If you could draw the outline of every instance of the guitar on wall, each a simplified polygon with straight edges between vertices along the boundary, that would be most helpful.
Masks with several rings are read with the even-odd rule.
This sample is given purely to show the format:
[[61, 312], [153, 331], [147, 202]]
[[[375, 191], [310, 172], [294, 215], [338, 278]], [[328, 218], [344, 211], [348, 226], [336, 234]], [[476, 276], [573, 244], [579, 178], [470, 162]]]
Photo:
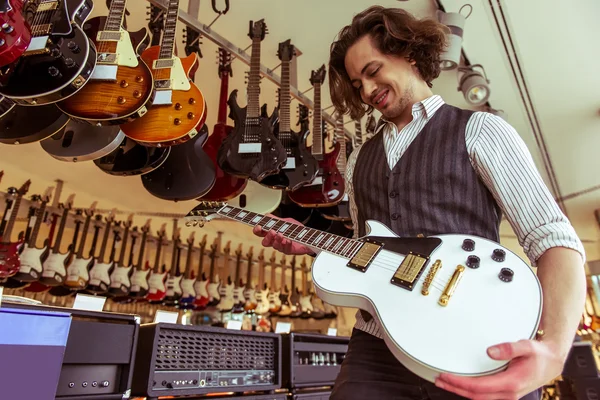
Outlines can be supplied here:
[[86, 291], [87, 291], [93, 294], [107, 294], [110, 283], [110, 276], [113, 266], [112, 254], [107, 258], [105, 257], [112, 225], [114, 224], [116, 209], [113, 209], [105, 219], [105, 229], [103, 238], [98, 256], [94, 265], [89, 272], [90, 279]]
[[204, 271], [204, 259], [206, 248], [207, 240], [207, 235], [204, 235], [202, 239], [199, 244], [199, 261], [198, 272], [194, 284], [194, 292], [196, 293], [196, 297], [193, 304], [195, 310], [204, 310], [208, 305], [209, 301], [209, 297], [207, 289], [208, 280]]
[[146, 300], [151, 303], [161, 303], [165, 297], [166, 293], [166, 288], [165, 283], [167, 278], [167, 274], [164, 270], [163, 266], [161, 265], [162, 261], [161, 254], [162, 256], [162, 248], [165, 243], [166, 231], [166, 224], [162, 224], [161, 230], [157, 231], [155, 261], [153, 269], [148, 279], [148, 292], [146, 296]]
[[340, 173], [337, 166], [337, 160], [340, 153], [340, 143], [336, 143], [332, 151], [328, 153], [324, 152], [323, 128], [321, 104], [321, 87], [325, 78], [325, 67], [323, 64], [318, 70], [312, 71], [310, 81], [314, 88], [314, 104], [315, 102], [313, 121], [313, 142], [311, 148], [311, 153], [319, 161], [319, 171], [317, 176], [312, 183], [295, 190], [288, 193], [290, 200], [303, 207], [329, 207], [338, 204], [343, 198], [345, 191], [345, 185], [343, 177]]
[[[240, 276], [241, 265], [242, 259], [242, 244], [240, 244], [238, 248], [235, 252], [236, 256], [236, 264], [234, 281], [235, 287], [233, 292], [234, 304], [232, 310], [233, 313], [240, 313], [244, 312], [245, 298], [244, 293], [245, 287], [242, 280]], [[252, 252], [252, 247], [249, 251]]]
[[252, 280], [253, 258], [253, 248], [251, 247], [250, 251], [246, 254], [247, 260], [247, 264], [246, 283], [244, 291], [245, 304], [244, 305], [244, 310], [248, 312], [252, 311], [256, 308], [258, 304], [256, 296], [256, 288], [253, 284]]
[[123, 222], [123, 237], [120, 246], [120, 253], [119, 258], [110, 275], [110, 282], [107, 295], [115, 297], [128, 296], [131, 286], [130, 276], [133, 272], [133, 265], [126, 265], [126, 250], [130, 234], [130, 230], [133, 224], [133, 214], [130, 214], [127, 221]]
[[151, 66], [154, 83], [155, 93], [152, 105], [144, 116], [120, 126], [126, 136], [145, 146], [170, 146], [183, 143], [191, 139], [197, 135], [207, 117], [205, 100], [202, 93], [189, 77], [190, 71], [198, 67], [198, 58], [195, 53], [183, 59], [174, 55], [174, 48], [179, 8], [179, 0], [169, 0], [165, 20], [165, 25], [160, 46], [153, 46], [143, 52], [141, 58], [147, 65]]
[[[399, 237], [383, 224], [372, 220], [366, 222], [366, 236], [358, 239], [346, 238], [229, 206], [224, 203], [206, 202], [200, 204], [186, 215], [186, 225], [201, 225], [210, 220], [221, 217], [279, 232], [285, 237], [319, 251], [312, 267], [312, 279], [317, 295], [332, 305], [357, 308], [369, 312], [382, 327], [383, 339], [394, 356], [407, 368], [422, 378], [433, 383], [441, 372], [465, 376], [483, 376], [496, 373], [505, 369], [509, 361], [491, 359], [485, 350], [490, 346], [499, 343], [535, 339], [540, 321], [542, 308], [542, 288], [533, 270], [520, 258], [502, 245], [488, 239], [464, 234], [448, 234], [426, 237]], [[433, 319], [444, 327], [444, 332], [421, 328]]]
[[181, 286], [182, 276], [180, 273], [180, 261], [181, 249], [180, 228], [175, 230], [175, 233], [172, 240], [173, 244], [171, 264], [168, 274], [168, 277], [166, 283], [166, 291], [163, 304], [167, 306], [177, 306], [182, 295], [182, 290]]
[[31, 31], [24, 18], [22, 13], [23, 3], [21, 0], [2, 0], [0, 3], [0, 23], [3, 29], [0, 35], [0, 40], [3, 44], [0, 47], [0, 67], [13, 63], [25, 52], [31, 41], [32, 36]]
[[254, 23], [250, 20], [250, 30], [249, 35], [252, 41], [251, 63], [247, 87], [248, 103], [246, 108], [242, 109], [237, 103], [237, 89], [232, 92], [229, 98], [230, 118], [234, 119], [234, 129], [225, 139], [219, 149], [217, 159], [219, 166], [227, 173], [241, 177], [248, 177], [259, 182], [266, 176], [276, 173], [286, 164], [287, 158], [285, 149], [280, 141], [275, 137], [273, 127], [274, 121], [261, 116], [260, 109], [260, 54], [261, 42], [265, 37], [267, 29], [263, 19]]
[[[95, 201], [88, 209], [84, 211], [86, 216], [82, 234], [77, 252], [75, 254], [75, 258], [68, 267], [64, 286], [68, 287], [74, 290], [81, 290], [85, 288], [89, 281], [89, 270], [93, 267], [95, 260], [93, 256], [93, 251], [91, 251], [90, 256], [85, 257], [84, 252], [90, 224], [95, 211], [96, 203]], [[92, 250], [94, 249], [97, 242], [100, 226], [96, 223], [92, 247]], [[101, 221], [101, 216], [97, 216], [96, 221]], [[72, 252], [76, 252], [74, 248]]]
[[32, 34], [30, 44], [22, 55], [13, 63], [2, 67], [0, 74], [0, 93], [21, 105], [40, 105], [57, 102], [70, 96], [81, 90], [92, 75], [96, 62], [96, 50], [82, 29], [81, 26], [92, 11], [93, 5], [91, 0], [72, 0], [68, 1], [58, 1], [53, 4], [46, 2], [27, 2], [22, 12], [30, 17], [28, 21]]
[[185, 270], [180, 284], [182, 293], [179, 303], [179, 308], [184, 309], [190, 309], [194, 308], [194, 302], [196, 298], [196, 293], [194, 287], [196, 281], [192, 274], [192, 259], [194, 251], [195, 232], [193, 230], [187, 240], [187, 250]]
[[12, 232], [20, 207], [23, 196], [28, 192], [31, 183], [28, 179], [18, 190], [13, 187], [9, 188], [8, 193], [15, 196], [10, 205], [10, 210], [5, 211], [5, 220], [8, 219], [3, 230], [0, 234], [0, 279], [8, 278], [15, 275], [20, 270], [20, 260], [19, 256], [24, 242], [24, 235], [20, 235], [16, 242], [11, 241]]
[[131, 278], [131, 286], [129, 296], [132, 299], [137, 299], [144, 298], [148, 292], [148, 278], [150, 269], [145, 267], [145, 253], [148, 235], [151, 225], [151, 219], [148, 219], [145, 225], [141, 229], [142, 233], [141, 238], [141, 243], [138, 256], [138, 260]]

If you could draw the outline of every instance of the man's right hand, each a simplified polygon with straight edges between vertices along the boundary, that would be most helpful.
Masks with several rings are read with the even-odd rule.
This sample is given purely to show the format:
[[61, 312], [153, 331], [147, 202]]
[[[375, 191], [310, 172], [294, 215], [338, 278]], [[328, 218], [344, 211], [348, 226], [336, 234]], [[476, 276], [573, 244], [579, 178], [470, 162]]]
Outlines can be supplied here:
[[[308, 247], [296, 242], [294, 242], [286, 238], [280, 233], [270, 230], [267, 231], [262, 229], [258, 224], [253, 229], [253, 233], [259, 237], [263, 237], [262, 244], [265, 247], [271, 247], [287, 255], [298, 255], [311, 254], [313, 251]], [[297, 221], [290, 218], [281, 219], [295, 224], [302, 225]]]

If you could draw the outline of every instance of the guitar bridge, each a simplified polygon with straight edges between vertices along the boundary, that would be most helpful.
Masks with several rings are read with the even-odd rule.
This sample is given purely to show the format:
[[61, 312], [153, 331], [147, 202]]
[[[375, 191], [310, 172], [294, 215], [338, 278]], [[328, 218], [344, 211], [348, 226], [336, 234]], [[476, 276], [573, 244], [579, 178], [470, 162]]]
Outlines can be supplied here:
[[426, 267], [430, 257], [423, 256], [412, 252], [410, 252], [404, 259], [394, 274], [390, 282], [395, 285], [411, 291], [413, 290], [416, 283], [419, 279]]
[[354, 269], [358, 270], [362, 272], [366, 272], [368, 268], [372, 261], [379, 252], [383, 247], [383, 243], [377, 242], [367, 238], [354, 257], [348, 262], [347, 266]]

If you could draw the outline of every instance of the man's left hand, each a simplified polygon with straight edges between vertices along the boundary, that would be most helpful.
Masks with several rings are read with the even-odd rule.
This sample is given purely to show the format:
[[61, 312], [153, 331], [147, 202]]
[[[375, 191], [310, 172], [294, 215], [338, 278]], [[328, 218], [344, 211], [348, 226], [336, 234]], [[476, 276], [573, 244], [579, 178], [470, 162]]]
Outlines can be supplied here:
[[510, 360], [507, 369], [497, 374], [480, 377], [465, 377], [442, 373], [436, 380], [436, 386], [464, 397], [479, 400], [516, 400], [548, 383], [562, 372], [565, 357], [556, 351], [556, 347], [549, 342], [530, 340], [522, 340], [514, 343], [505, 343], [490, 347], [487, 352], [491, 358], [497, 360]]

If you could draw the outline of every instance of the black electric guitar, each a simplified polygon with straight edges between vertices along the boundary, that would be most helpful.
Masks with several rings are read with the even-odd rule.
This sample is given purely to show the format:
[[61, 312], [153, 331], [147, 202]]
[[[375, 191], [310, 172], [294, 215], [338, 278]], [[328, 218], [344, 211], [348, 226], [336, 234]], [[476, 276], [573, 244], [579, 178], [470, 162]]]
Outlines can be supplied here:
[[[319, 170], [318, 162], [307, 148], [305, 143], [309, 132], [303, 132], [297, 133], [292, 131], [290, 125], [290, 64], [292, 59], [295, 54], [295, 50], [289, 39], [279, 44], [278, 56], [282, 63], [281, 87], [279, 91], [279, 121], [275, 128], [278, 133], [277, 137], [281, 142], [286, 150], [287, 160], [285, 166], [281, 169], [279, 173], [270, 175], [264, 178], [260, 183], [266, 186], [273, 188], [295, 190], [313, 181]], [[300, 115], [300, 122], [304, 116]]]
[[[274, 122], [260, 115], [260, 45], [267, 32], [266, 25], [262, 19], [254, 23], [250, 22], [250, 30], [249, 35], [252, 41], [251, 65], [247, 85], [248, 103], [246, 108], [240, 108], [237, 102], [237, 90], [233, 91], [229, 98], [230, 116], [234, 121], [234, 129], [225, 139], [219, 149], [217, 161], [222, 170], [232, 175], [251, 178], [256, 181], [260, 181], [266, 176], [277, 173], [286, 164], [287, 158], [285, 149], [279, 140], [275, 137], [273, 128]], [[272, 113], [274, 118], [277, 113]]]
[[21, 105], [39, 105], [51, 103], [67, 98], [82, 89], [93, 73], [96, 62], [96, 50], [82, 29], [82, 25], [92, 11], [93, 5], [92, 0], [57, 0], [52, 2], [46, 1], [35, 2], [31, 1], [22, 8], [32, 32], [32, 39], [27, 49], [17, 61], [0, 69], [0, 93]]
[[141, 145], [129, 138], [125, 137], [118, 147], [108, 154], [92, 161], [98, 168], [109, 175], [122, 176], [129, 176], [145, 174], [154, 170], [159, 167], [165, 162], [171, 151], [171, 147], [148, 147]]
[[59, 131], [67, 124], [69, 118], [53, 104], [36, 107], [35, 112], [35, 117], [32, 119], [32, 107], [17, 105], [11, 100], [3, 96], [0, 100], [0, 134], [0, 143], [12, 145], [26, 144], [36, 142], [45, 139]]

